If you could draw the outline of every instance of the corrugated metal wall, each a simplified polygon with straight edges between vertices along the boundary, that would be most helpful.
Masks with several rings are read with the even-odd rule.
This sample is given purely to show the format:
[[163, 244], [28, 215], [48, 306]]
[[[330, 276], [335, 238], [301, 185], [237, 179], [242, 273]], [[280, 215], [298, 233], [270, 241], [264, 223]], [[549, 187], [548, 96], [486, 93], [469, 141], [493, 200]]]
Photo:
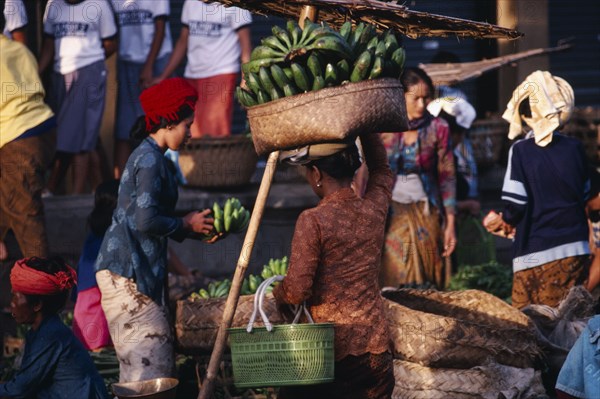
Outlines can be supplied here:
[[578, 0], [563, 1], [555, 0], [549, 0], [549, 39], [550, 45], [555, 45], [560, 39], [572, 38], [575, 47], [567, 52], [563, 52], [550, 54], [550, 64], [552, 72], [568, 81], [574, 87], [576, 103], [579, 106], [600, 106], [600, 1]]

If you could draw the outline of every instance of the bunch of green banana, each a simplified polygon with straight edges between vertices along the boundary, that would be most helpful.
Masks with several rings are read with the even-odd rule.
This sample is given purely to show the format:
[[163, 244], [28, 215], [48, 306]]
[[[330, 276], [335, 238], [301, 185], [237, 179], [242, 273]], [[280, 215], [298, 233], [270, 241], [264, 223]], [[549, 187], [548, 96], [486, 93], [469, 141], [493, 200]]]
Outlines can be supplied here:
[[393, 31], [389, 30], [380, 35], [378, 35], [373, 26], [360, 22], [353, 31], [350, 23], [346, 21], [340, 30], [340, 34], [347, 40], [353, 51], [355, 57], [350, 74], [349, 82], [357, 82], [369, 79], [374, 79], [386, 77], [399, 78], [402, 73], [405, 60], [405, 51], [400, 45]]
[[288, 264], [288, 260], [287, 256], [282, 257], [284, 258], [278, 259], [270, 259], [268, 263], [264, 265], [261, 273], [261, 277], [265, 279], [277, 275], [281, 275], [285, 276], [287, 274]]
[[236, 87], [236, 95], [242, 106], [249, 107], [297, 94], [340, 85], [346, 83], [386, 77], [399, 78], [404, 67], [405, 53], [393, 32], [389, 30], [379, 36], [374, 26], [361, 22], [353, 29], [351, 22], [345, 22], [338, 33], [326, 25], [318, 25], [307, 20], [302, 31], [294, 22], [289, 21], [287, 31], [277, 27], [272, 28], [274, 35], [263, 40], [263, 45], [256, 48], [252, 60], [242, 67], [247, 88]]
[[244, 279], [242, 285], [241, 290], [241, 294], [244, 295], [251, 295], [256, 293], [256, 291], [260, 285], [263, 281], [263, 280], [260, 276], [256, 276], [251, 274], [246, 278]]
[[214, 202], [212, 210], [213, 214], [214, 224], [213, 231], [204, 237], [205, 240], [209, 240], [216, 236], [221, 236], [227, 233], [238, 233], [246, 229], [249, 223], [250, 217], [250, 212], [243, 207], [238, 198], [228, 198], [222, 208], [218, 202]]
[[206, 289], [203, 288], [198, 291], [191, 294], [188, 299], [192, 301], [203, 299], [214, 298], [219, 298], [227, 296], [231, 287], [231, 282], [228, 278], [224, 280], [215, 282], [211, 282]]

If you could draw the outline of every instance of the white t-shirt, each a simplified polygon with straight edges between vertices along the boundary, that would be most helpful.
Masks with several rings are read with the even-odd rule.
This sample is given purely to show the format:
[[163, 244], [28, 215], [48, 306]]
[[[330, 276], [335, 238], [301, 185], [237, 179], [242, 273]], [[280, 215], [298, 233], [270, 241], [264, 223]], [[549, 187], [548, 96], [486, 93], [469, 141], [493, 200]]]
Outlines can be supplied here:
[[188, 78], [196, 79], [231, 73], [238, 73], [240, 69], [240, 57], [241, 51], [236, 30], [252, 22], [251, 12], [235, 7], [225, 7], [219, 3], [211, 3], [207, 4], [198, 0], [186, 0], [183, 7], [181, 20], [183, 24], [189, 27], [189, 35], [187, 53], [187, 63], [184, 75]]
[[3, 34], [12, 39], [11, 32], [23, 27], [28, 24], [28, 20], [25, 6], [22, 0], [6, 0], [3, 12], [5, 19], [5, 24]]
[[[155, 31], [155, 18], [163, 16], [168, 18], [170, 12], [170, 5], [168, 0], [112, 0], [120, 30], [119, 39], [119, 56], [121, 60], [132, 62], [141, 63], [145, 62], [150, 51]], [[157, 58], [161, 58], [172, 51], [172, 42], [169, 24], [167, 19], [166, 23], [165, 36]]]
[[59, 73], [66, 74], [104, 59], [104, 50], [102, 46], [102, 40], [115, 36], [117, 32], [117, 28], [113, 11], [107, 0], [85, 0], [76, 4], [70, 4], [63, 0], [50, 0], [47, 4], [43, 20], [44, 28], [44, 33], [53, 37], [55, 41], [55, 57], [54, 70]]

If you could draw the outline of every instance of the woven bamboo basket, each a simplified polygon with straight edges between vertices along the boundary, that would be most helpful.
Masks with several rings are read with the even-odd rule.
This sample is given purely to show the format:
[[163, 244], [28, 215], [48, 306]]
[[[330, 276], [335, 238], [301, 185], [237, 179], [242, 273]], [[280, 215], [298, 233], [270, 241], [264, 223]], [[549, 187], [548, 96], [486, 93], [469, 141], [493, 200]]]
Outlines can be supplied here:
[[[210, 298], [210, 299], [191, 301], [185, 300], [177, 301], [175, 326], [177, 347], [182, 353], [193, 354], [208, 352], [212, 352], [225, 307], [226, 298]], [[232, 323], [232, 327], [245, 327], [247, 324], [254, 307], [254, 295], [244, 295], [240, 297]], [[265, 310], [270, 316], [270, 320], [274, 323], [283, 323], [284, 319], [277, 310], [275, 300], [272, 295], [266, 295], [264, 303]], [[259, 326], [265, 326], [261, 321], [257, 320], [255, 324]]]
[[428, 368], [415, 363], [394, 359], [395, 387], [391, 399], [449, 399], [504, 398], [536, 399], [547, 398], [541, 377], [541, 372], [530, 368], [522, 369], [498, 364], [491, 362], [484, 365], [468, 369]]
[[531, 367], [542, 352], [537, 343], [534, 325], [526, 315], [491, 294], [477, 290], [442, 292], [431, 290], [401, 289], [392, 291], [384, 291], [386, 313], [389, 323], [395, 357], [431, 367], [469, 368], [483, 364], [490, 357], [498, 363], [521, 368]]
[[473, 122], [469, 132], [470, 138], [472, 145], [474, 158], [479, 167], [488, 167], [497, 163], [500, 159], [502, 152], [503, 144], [508, 133], [508, 123], [499, 117], [492, 117], [490, 118], [477, 120]]
[[258, 158], [250, 138], [243, 136], [232, 136], [223, 138], [208, 138], [192, 139], [179, 153], [179, 164], [183, 175], [186, 179], [189, 186], [210, 188], [231, 187], [242, 186], [249, 183], [255, 171]]
[[311, 144], [333, 141], [338, 141], [364, 133], [396, 132], [406, 130], [408, 125], [403, 89], [399, 80], [384, 78], [342, 85], [284, 98], [248, 108], [248, 117], [256, 152], [262, 155], [275, 150], [291, 149]]

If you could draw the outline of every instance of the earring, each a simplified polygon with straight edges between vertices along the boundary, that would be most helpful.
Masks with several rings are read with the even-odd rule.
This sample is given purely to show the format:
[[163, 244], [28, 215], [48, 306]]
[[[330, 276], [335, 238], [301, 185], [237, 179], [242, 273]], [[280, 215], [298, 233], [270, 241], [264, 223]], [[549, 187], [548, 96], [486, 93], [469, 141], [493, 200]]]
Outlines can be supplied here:
[[320, 188], [322, 186], [321, 182], [317, 182], [316, 185], [316, 186]]

